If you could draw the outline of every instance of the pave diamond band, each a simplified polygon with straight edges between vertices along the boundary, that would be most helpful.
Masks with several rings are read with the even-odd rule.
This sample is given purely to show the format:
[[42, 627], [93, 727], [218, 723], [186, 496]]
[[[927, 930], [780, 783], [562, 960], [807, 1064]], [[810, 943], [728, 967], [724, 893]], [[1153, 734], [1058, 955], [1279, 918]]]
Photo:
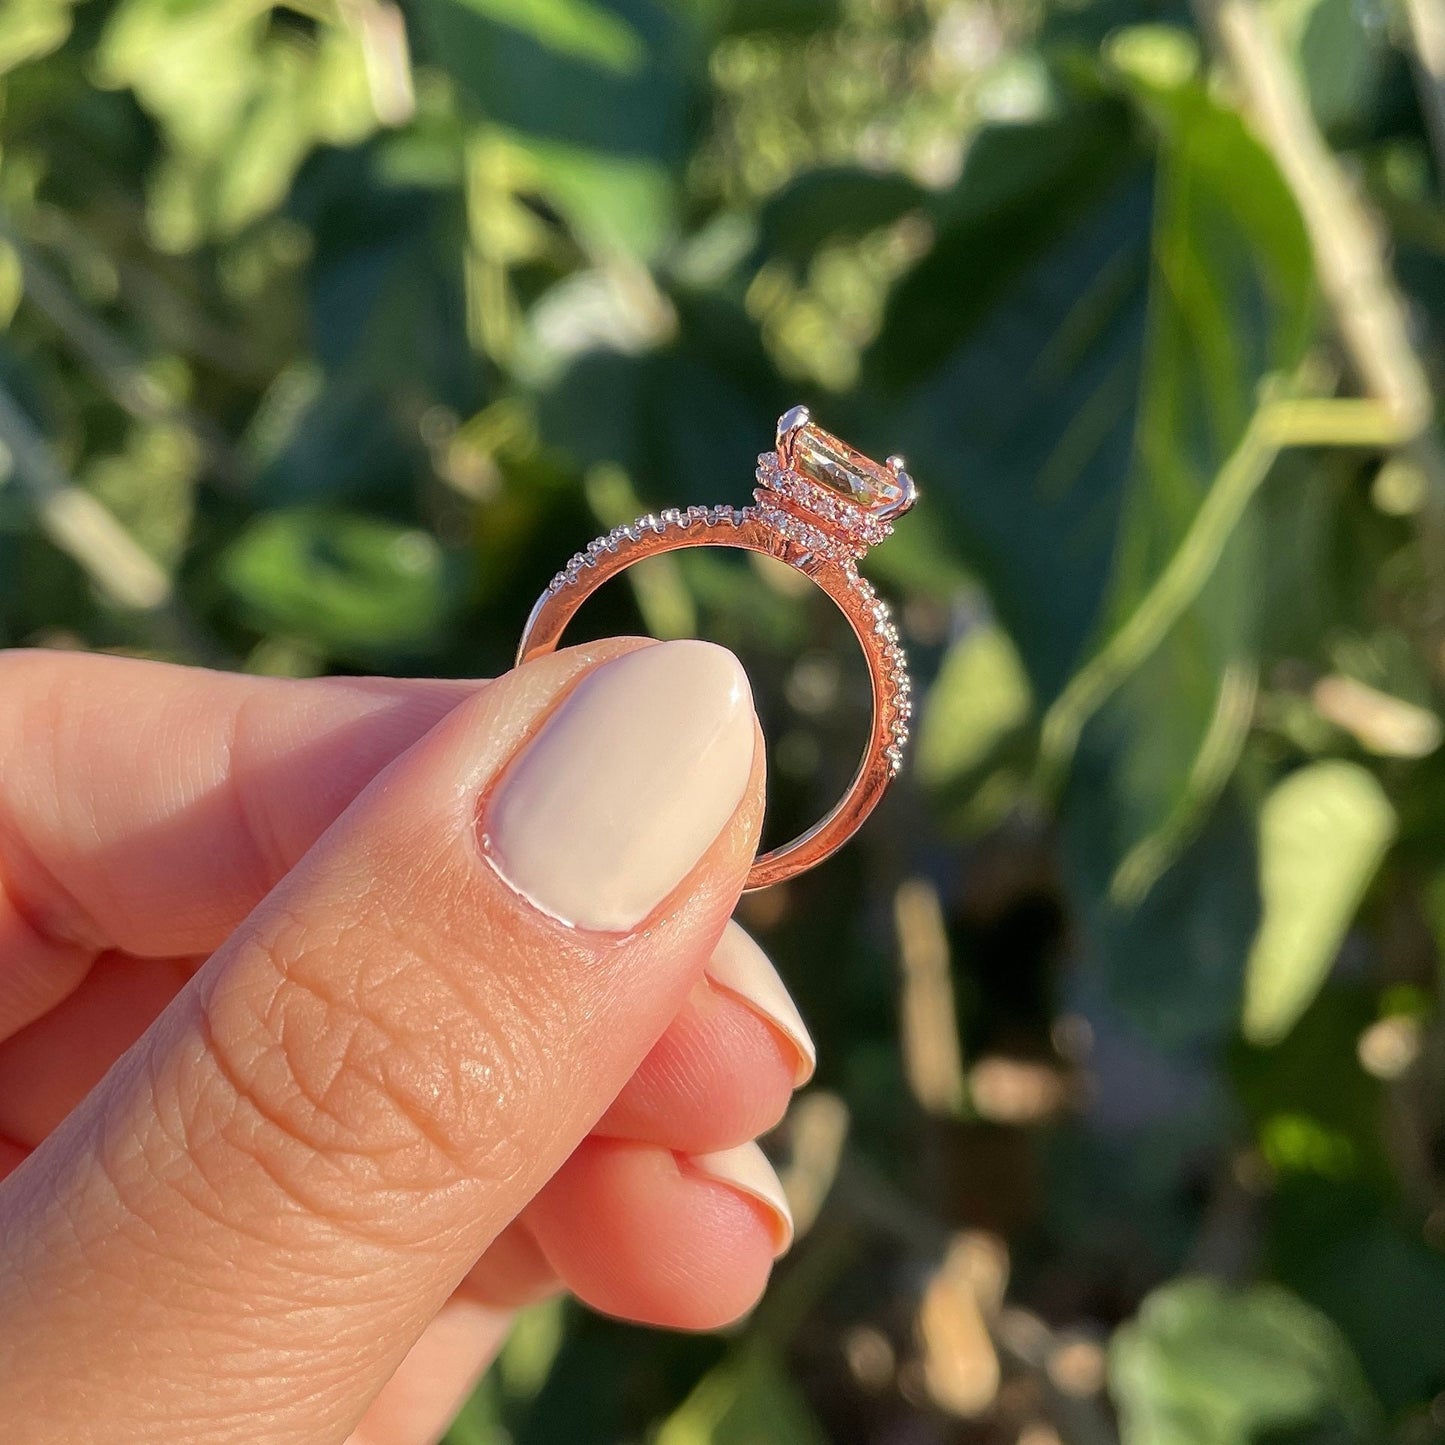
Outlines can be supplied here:
[[814, 425], [804, 408], [794, 408], [779, 421], [776, 451], [759, 458], [754, 506], [669, 509], [614, 529], [573, 556], [540, 597], [526, 625], [518, 652], [519, 663], [555, 649], [565, 628], [585, 600], [607, 580], [649, 556], [695, 546], [723, 546], [772, 555], [804, 573], [832, 598], [851, 626], [868, 661], [873, 711], [868, 748], [848, 789], [830, 814], [798, 839], [755, 860], [746, 884], [751, 891], [784, 880], [822, 861], [852, 836], [902, 766], [913, 708], [905, 655], [890, 610], [856, 566], [868, 549], [891, 534], [893, 519], [912, 505], [917, 493], [899, 457], [880, 465]]

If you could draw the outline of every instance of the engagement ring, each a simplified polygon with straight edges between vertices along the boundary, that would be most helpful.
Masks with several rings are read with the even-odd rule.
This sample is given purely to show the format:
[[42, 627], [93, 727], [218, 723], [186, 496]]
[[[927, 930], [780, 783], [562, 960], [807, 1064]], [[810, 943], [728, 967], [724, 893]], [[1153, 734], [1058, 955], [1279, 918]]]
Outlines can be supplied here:
[[737, 509], [726, 506], [667, 510], [615, 529], [571, 558], [537, 602], [525, 627], [518, 654], [519, 663], [554, 650], [567, 623], [596, 588], [636, 563], [664, 552], [699, 546], [732, 547], [770, 555], [804, 573], [833, 599], [860, 641], [868, 666], [872, 690], [872, 721], [867, 751], [843, 798], [820, 822], [796, 839], [754, 860], [746, 888], [761, 889], [807, 870], [841, 847], [872, 811], [901, 766], [912, 712], [911, 689], [898, 632], [886, 605], [856, 567], [869, 548], [890, 536], [893, 521], [913, 506], [918, 493], [899, 456], [878, 464], [814, 424], [806, 408], [798, 405], [779, 418], [775, 450], [758, 457], [755, 505]]

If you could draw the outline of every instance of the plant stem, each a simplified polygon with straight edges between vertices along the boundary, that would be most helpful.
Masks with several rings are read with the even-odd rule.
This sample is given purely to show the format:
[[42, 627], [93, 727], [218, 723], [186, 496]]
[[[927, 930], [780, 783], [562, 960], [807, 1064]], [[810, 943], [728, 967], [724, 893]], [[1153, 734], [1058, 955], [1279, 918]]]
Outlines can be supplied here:
[[1225, 462], [1174, 554], [1131, 614], [1095, 655], [1074, 676], [1045, 714], [1041, 742], [1041, 779], [1045, 792], [1052, 792], [1071, 761], [1084, 725], [1134, 670], [1155, 650], [1206, 584], [1230, 536], [1275, 460], [1279, 449], [1272, 412], [1285, 403], [1264, 402], [1256, 412], [1233, 454]]
[[1445, 192], [1445, 13], [1436, 0], [1405, 0], [1405, 12], [1411, 32], [1422, 105], [1430, 132], [1440, 186]]
[[[1285, 56], [1257, 0], [1195, 0], [1236, 80], [1247, 112], [1261, 140], [1275, 160], [1298, 205], [1313, 250], [1317, 274], [1346, 351], [1365, 391], [1384, 405], [1398, 432], [1395, 444], [1419, 469], [1427, 484], [1419, 521], [1429, 579], [1430, 625], [1436, 629], [1445, 619], [1445, 450], [1434, 424], [1435, 404], [1425, 366], [1410, 338], [1406, 307], [1389, 272], [1380, 231], [1316, 124], [1298, 74]], [[1439, 43], [1444, 28], [1434, 17], [1436, 0], [1417, 0], [1414, 7], [1428, 22], [1417, 32]], [[1420, 58], [1427, 67], [1443, 58], [1434, 47]]]

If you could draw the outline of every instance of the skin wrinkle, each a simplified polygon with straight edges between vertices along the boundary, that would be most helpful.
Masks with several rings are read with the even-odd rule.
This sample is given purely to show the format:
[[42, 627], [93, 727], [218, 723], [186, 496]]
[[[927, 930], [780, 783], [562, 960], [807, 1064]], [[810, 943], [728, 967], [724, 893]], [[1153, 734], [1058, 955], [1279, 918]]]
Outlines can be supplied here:
[[[242, 1073], [233, 1072], [225, 1051], [216, 1047], [214, 1031], [207, 1032], [207, 1042], [218, 1070], [236, 1099], [240, 1115], [220, 1134], [224, 1145], [260, 1169], [284, 1197], [297, 1205], [305, 1218], [369, 1244], [388, 1248], [407, 1241], [405, 1226], [376, 1227], [376, 1218], [393, 1214], [398, 1193], [407, 1199], [440, 1197], [455, 1180], [435, 1178], [403, 1188], [376, 1180], [374, 1145], [364, 1150], [309, 1142], [296, 1132], [293, 1122], [276, 1116], [263, 1104]], [[368, 1211], [341, 1207], [343, 1200], [367, 1201]], [[204, 1170], [206, 1166], [202, 1151], [196, 1150], [196, 1168]], [[320, 1177], [316, 1182], [307, 1182], [305, 1175], [314, 1169]]]
[[88, 961], [104, 948], [103, 934], [82, 904], [11, 823], [11, 807], [6, 806], [4, 778], [0, 776], [0, 884], [14, 914], [43, 945], [83, 954]]
[[[299, 1308], [314, 1308], [323, 1314], [334, 1309], [334, 1288], [340, 1281], [380, 1279], [401, 1246], [409, 1258], [421, 1263], [430, 1257], [443, 1257], [451, 1240], [448, 1231], [436, 1231], [430, 1247], [368, 1227], [367, 1222], [318, 1213], [314, 1203], [295, 1190], [293, 1178], [275, 1169], [263, 1150], [234, 1129], [224, 1132], [225, 1160], [259, 1168], [276, 1189], [296, 1204], [287, 1233], [259, 1236], [275, 1259], [275, 1277], [282, 1287], [272, 1294], [254, 1293], [253, 1304], [277, 1298], [292, 1312]], [[370, 1298], [379, 1309], [394, 1309], [396, 1301], [388, 1290], [377, 1290]], [[213, 1215], [229, 1231], [238, 1231], [237, 1215], [224, 1209]], [[184, 1203], [195, 1207], [197, 1201], [180, 1187], [182, 1181], [168, 1181]], [[213, 1310], [227, 1307], [224, 1285], [215, 1287]], [[319, 1295], [309, 1300], [302, 1291], [309, 1280], [314, 1280]], [[355, 1267], [341, 1267], [341, 1260], [355, 1258]], [[205, 1174], [205, 1164], [198, 1156], [196, 1172]], [[246, 1113], [246, 1102], [236, 1098], [241, 1115]], [[211, 1183], [218, 1195], [222, 1194], [219, 1183]], [[360, 1300], [366, 1303], [367, 1291], [362, 1290]]]
[[244, 840], [254, 860], [254, 886], [251, 894], [259, 901], [276, 880], [284, 876], [295, 861], [266, 822], [267, 809], [253, 796], [254, 786], [250, 781], [259, 771], [247, 764], [256, 756], [248, 723], [255, 700], [248, 697], [234, 710], [222, 752], [220, 783], [234, 813], [238, 836]]
[[[175, 1197], [181, 1205], [223, 1225], [228, 1232], [250, 1237], [265, 1248], [260, 1258], [275, 1258], [275, 1276], [292, 1287], [269, 1295], [264, 1291], [252, 1293], [253, 1302], [272, 1297], [291, 1305], [329, 1305], [327, 1298], [337, 1282], [374, 1279], [379, 1264], [393, 1254], [392, 1241], [372, 1238], [363, 1231], [340, 1231], [337, 1220], [319, 1214], [297, 1198], [286, 1231], [273, 1227], [281, 1221], [271, 1200], [256, 1218], [272, 1227], [269, 1231], [240, 1218], [227, 1204], [226, 1181], [212, 1178], [210, 1171], [202, 1167], [174, 1174], [145, 1161], [152, 1186]], [[187, 1113], [183, 1093], [168, 1085], [154, 1084], [154, 1116], [174, 1144], [195, 1146], [196, 1133]], [[265, 1170], [265, 1160], [238, 1142], [233, 1129], [222, 1123], [213, 1136], [222, 1138], [233, 1172], [255, 1163]], [[224, 1310], [228, 1302], [224, 1285], [196, 1290], [195, 1293], [215, 1295], [209, 1306], [197, 1302], [197, 1313], [204, 1321], [207, 1310]], [[338, 1231], [344, 1234], [349, 1252], [359, 1255], [354, 1270], [339, 1268]], [[309, 1278], [319, 1285], [323, 1296], [314, 1301], [298, 1300], [295, 1287]], [[188, 1187], [198, 1182], [209, 1186], [208, 1197]], [[200, 1100], [190, 1100], [191, 1112], [203, 1110]], [[159, 1263], [172, 1263], [171, 1252], [166, 1251]], [[411, 1252], [423, 1257], [428, 1252], [420, 1246]], [[244, 1113], [245, 1100], [233, 1101]], [[280, 1189], [285, 1182], [272, 1178]]]
[[23, 776], [31, 781], [28, 791], [16, 797], [9, 778], [0, 769], [0, 875], [14, 910], [43, 941], [60, 947], [83, 949], [91, 957], [119, 941], [108, 939], [92, 913], [65, 884], [60, 871], [38, 853], [14, 819], [38, 814], [54, 823], [64, 818], [66, 836], [103, 847], [93, 813], [65, 808], [72, 784], [62, 760], [79, 753], [91, 728], [105, 726], [105, 719], [93, 717], [89, 695], [76, 673], [47, 653], [19, 649], [0, 652], [0, 699], [13, 698], [9, 707], [0, 707], [0, 756], [25, 760]]
[[[295, 1083], [335, 1117], [344, 1119], [344, 1110], [331, 1101], [353, 1077], [372, 1087], [363, 1093], [366, 1115], [375, 1114], [369, 1105], [373, 1091], [398, 1107], [402, 1127], [422, 1134], [457, 1177], [477, 1173], [470, 1158], [471, 1142], [496, 1130], [490, 1110], [479, 1119], [460, 1074], [457, 1040], [465, 1036], [476, 1040], [471, 1052], [487, 1051], [493, 1073], [502, 1077], [501, 1048], [508, 1031], [497, 1028], [485, 1000], [463, 998], [456, 980], [445, 971], [433, 968], [399, 936], [390, 909], [377, 909], [380, 928], [368, 927], [359, 948], [347, 949], [345, 929], [331, 948], [365, 958], [375, 957], [375, 936], [391, 941], [400, 965], [392, 974], [392, 987], [366, 991], [357, 985], [366, 969], [347, 975], [347, 993], [338, 996], [321, 986], [321, 977], [306, 978], [304, 956], [287, 966], [289, 982], [307, 989], [327, 1013], [337, 1012], [343, 1021], [342, 1048], [329, 1077], [314, 1081], [296, 1072]], [[398, 991], [395, 983], [410, 973], [425, 980], [433, 1010], [448, 997], [453, 1002], [439, 1028], [435, 1016], [422, 1028], [408, 1027], [406, 1000], [417, 984], [410, 981]], [[302, 1019], [302, 1033], [288, 1057], [304, 1058], [328, 1030], [317, 1031]], [[272, 1019], [265, 1023], [285, 1044], [286, 1019]], [[478, 1017], [488, 1017], [491, 1026], [480, 1028]]]
[[[234, 1099], [235, 1113], [229, 1119], [213, 1117], [206, 1098], [185, 1098], [185, 1092], [168, 1086], [164, 1091], [157, 1089], [157, 1115], [177, 1150], [192, 1149], [197, 1160], [210, 1160], [206, 1144], [220, 1142], [229, 1166], [226, 1179], [214, 1177], [215, 1169], [201, 1166], [166, 1181], [181, 1202], [196, 1213], [260, 1244], [266, 1251], [287, 1250], [287, 1262], [277, 1270], [284, 1277], [290, 1274], [299, 1252], [311, 1246], [325, 1259], [335, 1244], [331, 1227], [307, 1209], [303, 1200], [294, 1197], [295, 1210], [288, 1215], [278, 1215], [273, 1207], [257, 1213], [255, 1220], [241, 1217], [229, 1201], [233, 1191], [227, 1188], [227, 1180], [250, 1164], [265, 1170], [265, 1161], [253, 1158], [254, 1150], [241, 1142], [240, 1117], [247, 1105], [239, 1096]], [[205, 1115], [210, 1132], [202, 1136], [195, 1119]], [[285, 1199], [284, 1181], [268, 1176]], [[276, 1227], [283, 1220], [290, 1221], [290, 1233]], [[168, 1107], [161, 1107], [161, 1098], [166, 1097]]]
[[[233, 1091], [249, 1100], [285, 1139], [299, 1142], [305, 1154], [323, 1151], [334, 1161], [349, 1155], [349, 1163], [361, 1165], [359, 1191], [344, 1167], [339, 1190], [362, 1192], [379, 1182], [390, 1188], [398, 1182], [385, 1157], [401, 1158], [409, 1190], [431, 1194], [463, 1177], [473, 1185], [521, 1167], [520, 1146], [510, 1144], [487, 1108], [487, 1118], [478, 1118], [465, 1072], [475, 1073], [475, 1061], [486, 1049], [488, 1073], [504, 1080], [518, 1066], [499, 1052], [499, 1043], [518, 1032], [499, 1023], [488, 999], [491, 1028], [483, 1029], [476, 1023], [478, 1000], [468, 999], [469, 1009], [453, 1008], [448, 1027], [419, 1035], [423, 1053], [397, 1032], [390, 1010], [358, 990], [339, 997], [320, 981], [329, 975], [308, 968], [307, 957], [377, 955], [372, 945], [374, 929], [355, 945], [348, 941], [349, 924], [318, 940], [302, 919], [285, 920], [268, 931], [265, 974], [271, 981], [248, 1009], [258, 1022], [254, 1038], [219, 1030], [208, 1016], [210, 1048], [227, 1074]], [[317, 1040], [337, 1039], [331, 1066], [320, 1078], [309, 1077], [294, 1066], [318, 1058]], [[469, 1072], [437, 1052], [439, 1044], [455, 1055], [459, 1036], [472, 1040], [463, 1051], [473, 1065]], [[450, 991], [456, 982], [412, 958], [411, 966], [428, 974], [429, 983]], [[323, 1195], [309, 1200], [312, 1206], [334, 1213], [338, 1202]], [[406, 1146], [424, 1139], [432, 1157], [417, 1158]], [[340, 1129], [318, 1130], [318, 1115], [340, 1123]], [[475, 1140], [494, 1140], [484, 1157], [478, 1157]], [[374, 1131], [400, 1124], [400, 1134]], [[346, 1091], [355, 1089], [357, 1102], [348, 1104]]]
[[[486, 1107], [464, 1122], [460, 1135], [471, 1140], [497, 1133], [497, 1120], [505, 1115], [511, 1101], [525, 1094], [511, 1082], [536, 1078], [547, 1059], [525, 1060], [518, 1048], [502, 1048], [512, 1041], [533, 1041], [566, 1032], [586, 1048], [585, 1024], [595, 1009], [584, 990], [607, 987], [607, 970], [593, 967], [592, 950], [572, 936], [557, 941], [554, 967], [534, 966], [527, 971], [489, 967], [485, 961], [507, 951], [494, 939], [489, 913], [484, 912], [478, 921], [478, 941], [472, 951], [479, 965], [467, 972], [426, 970], [428, 987], [437, 991], [424, 1000], [414, 978], [401, 993], [410, 1013], [423, 1012], [416, 1025], [422, 1038], [433, 1045], [438, 1034], [451, 1040], [458, 1097]], [[484, 867], [479, 850], [473, 850], [467, 867], [458, 868], [424, 858], [419, 866], [426, 880], [419, 887], [442, 901], [437, 917], [475, 914], [473, 867]], [[386, 898], [374, 899], [380, 917], [400, 944], [398, 958], [416, 937], [417, 927], [402, 907], [392, 908]], [[445, 1020], [436, 1016], [438, 1003], [444, 999], [458, 1005]], [[359, 988], [376, 982], [368, 969], [354, 975]], [[384, 975], [383, 989], [399, 976], [406, 964]], [[485, 1096], [479, 1094], [474, 1083], [480, 1075], [487, 1079]], [[461, 836], [473, 844], [476, 831], [466, 828]], [[443, 936], [437, 935], [439, 951], [448, 947]], [[490, 1179], [499, 1177], [495, 1166], [487, 1170]], [[484, 1029], [476, 1026], [479, 1017], [489, 1021]], [[570, 990], [560, 985], [564, 978], [573, 985]]]

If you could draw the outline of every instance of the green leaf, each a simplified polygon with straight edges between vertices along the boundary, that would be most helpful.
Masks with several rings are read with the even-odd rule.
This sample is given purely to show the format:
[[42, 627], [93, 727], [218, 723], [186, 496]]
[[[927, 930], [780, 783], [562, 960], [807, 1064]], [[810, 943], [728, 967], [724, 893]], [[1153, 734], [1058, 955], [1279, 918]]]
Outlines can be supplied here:
[[721, 34], [736, 35], [762, 32], [803, 37], [836, 22], [840, 9], [839, 0], [725, 0], [718, 29]]
[[1355, 0], [1274, 0], [1272, 16], [1287, 47], [1293, 52], [1316, 120], [1327, 131], [1358, 132], [1368, 127], [1369, 113], [1391, 57], [1389, 28], [1380, 12]]
[[1346, 1343], [1330, 1320], [1281, 1288], [1264, 1285], [1234, 1292], [1210, 1280], [1194, 1279], [1170, 1284], [1147, 1298], [1136, 1320], [1117, 1331], [1110, 1352], [1110, 1385], [1120, 1412], [1123, 1445], [1261, 1445], [1286, 1433], [1318, 1444], [1374, 1441], [1382, 1437], [1378, 1408]]
[[94, 60], [101, 85], [130, 88], [162, 128], [168, 142], [149, 181], [149, 219], [161, 247], [182, 253], [211, 238], [231, 236], [281, 204], [304, 159], [318, 143], [352, 144], [367, 136], [377, 125], [361, 42], [354, 26], [319, 26], [314, 36], [268, 26], [269, 7], [242, 0], [221, 0], [201, 4], [168, 0], [123, 0], [110, 17]]
[[556, 53], [572, 56], [623, 74], [635, 73], [645, 61], [646, 47], [639, 33], [620, 15], [593, 0], [457, 0], [463, 7], [529, 36]]
[[0, 14], [0, 76], [45, 55], [63, 44], [70, 32], [75, 0], [8, 0]]
[[[1131, 75], [1128, 79], [1159, 138], [1159, 191], [1151, 275], [1149, 328], [1129, 526], [1124, 534], [1111, 611], [1116, 618], [1131, 608], [1178, 544], [1209, 486], [1238, 443], [1255, 410], [1262, 378], [1296, 367], [1308, 342], [1313, 315], [1313, 271], [1309, 242], [1297, 209], [1277, 166], [1236, 113], [1221, 105], [1193, 79], [1166, 88]], [[1229, 614], [1234, 588], [1220, 587], [1209, 630], [1236, 639], [1243, 617]]]
[[[1229, 713], [1228, 677], [1253, 672], [1258, 654], [1267, 545], [1254, 490], [1268, 475], [1275, 448], [1253, 441], [1263, 380], [1297, 367], [1313, 327], [1312, 256], [1297, 209], [1274, 163], [1238, 117], [1188, 74], [1186, 51], [1152, 31], [1118, 36], [1109, 51], [1157, 137], [1157, 195], [1133, 457], [1101, 631], [1115, 636], [1132, 624], [1193, 525], [1205, 498], [1239, 484], [1244, 505], [1194, 587], [1187, 606], [1105, 704], [1088, 740], [1117, 782], [1102, 802], [1109, 812], [1093, 830], [1118, 864], [1145, 849], [1151, 860], [1141, 879], [1156, 878], [1228, 780], [1234, 758], [1216, 758], [1220, 715]], [[1230, 733], [1241, 746], [1245, 730], [1235, 725]]]
[[[960, 345], [967, 345], [1005, 298], [1020, 310], [1028, 330], [1016, 346], [1042, 346], [1091, 284], [1097, 263], [1074, 255], [1084, 237], [1069, 234], [1111, 203], [1116, 182], [1141, 159], [1130, 143], [1129, 114], [1120, 104], [1091, 91], [1062, 94], [1057, 114], [1037, 122], [986, 126], [974, 138], [963, 173], [953, 192], [938, 202], [939, 232], [934, 248], [907, 276], [890, 299], [884, 328], [866, 360], [870, 381], [897, 394], [930, 379]], [[1028, 290], [1041, 287], [1046, 311], [1029, 305]], [[1002, 357], [1009, 370], [1023, 361]], [[1115, 240], [1130, 240], [1127, 228]], [[1091, 335], [1074, 338], [1086, 346]]]
[[351, 657], [369, 657], [426, 646], [447, 617], [456, 592], [454, 570], [430, 533], [350, 513], [301, 508], [265, 514], [250, 524], [224, 554], [221, 570], [224, 585], [255, 627], [310, 641]]
[[1357, 1051], [1361, 1035], [1378, 1017], [1376, 1001], [1361, 987], [1340, 986], [1320, 997], [1283, 1039], [1262, 1047], [1237, 1040], [1231, 1052], [1235, 1097], [1258, 1140], [1261, 1153], [1282, 1189], [1304, 1176], [1317, 1175], [1338, 1184], [1341, 1180], [1365, 1181], [1385, 1195], [1393, 1191], [1388, 1146], [1381, 1133], [1382, 1083], [1362, 1067]]
[[1260, 877], [1263, 916], [1247, 962], [1243, 1025], [1245, 1036], [1255, 1043], [1273, 1042], [1288, 1033], [1320, 989], [1358, 907], [1395, 834], [1396, 813], [1373, 775], [1358, 764], [1330, 759], [1297, 769], [1272, 789], [1261, 810], [1259, 829]]
[[507, 1445], [511, 1438], [502, 1419], [494, 1381], [489, 1377], [484, 1379], [460, 1410], [444, 1437], [443, 1445]]
[[423, 0], [416, 6], [418, 55], [449, 71], [473, 111], [521, 135], [540, 137], [604, 153], [675, 162], [681, 158], [693, 78], [691, 67], [697, 34], [687, 12], [652, 0], [615, 0], [605, 7], [588, 0], [495, 0], [485, 5], [466, 0]]
[[1296, 1177], [1283, 1182], [1271, 1211], [1269, 1261], [1280, 1278], [1318, 1309], [1326, 1311], [1350, 1343], [1372, 1387], [1388, 1410], [1402, 1411], [1445, 1390], [1445, 1256], [1422, 1240], [1418, 1222], [1400, 1218], [1389, 1183], [1384, 1194], [1317, 1178]]
[[1083, 753], [1062, 814], [1068, 887], [1080, 913], [1084, 976], [1101, 979], [1107, 999], [1145, 1038], [1165, 1049], [1207, 1049], [1236, 1032], [1239, 1017], [1243, 961], [1258, 921], [1252, 832], [1243, 808], [1228, 792], [1140, 903], [1127, 906], [1109, 896], [1120, 843], [1106, 832], [1114, 816], [1111, 795], [1119, 783], [1115, 773], [1126, 754], [1114, 747]]
[[1139, 382], [1151, 200], [1146, 160], [1131, 144], [1128, 112], [1115, 102], [1084, 94], [1062, 100], [1060, 115], [1043, 123], [985, 128], [977, 137], [957, 189], [940, 203], [938, 243], [891, 295], [881, 334], [865, 359], [865, 389], [889, 403], [878, 430], [892, 437], [924, 484], [938, 531], [951, 540], [985, 585], [1043, 703], [1059, 690], [1092, 633], [1107, 583], [1130, 456]]
[[563, 1300], [559, 1297], [532, 1305], [520, 1313], [497, 1359], [496, 1368], [500, 1384], [507, 1397], [529, 1399], [537, 1394], [546, 1380], [562, 1347], [565, 1328], [565, 1309]]
[[992, 798], [979, 796], [979, 788], [1002, 803], [1004, 790], [989, 786], [989, 772], [1004, 763], [1009, 752], [1021, 754], [1015, 761], [1021, 764], [1029, 755], [1021, 737], [1032, 717], [1032, 698], [1028, 678], [1007, 635], [994, 624], [977, 625], [950, 648], [922, 707], [915, 765], [918, 778], [928, 788], [957, 802], [966, 821], [988, 819]]
[[573, 232], [592, 254], [605, 256], [620, 250], [642, 258], [655, 258], [672, 235], [676, 224], [675, 186], [665, 167], [650, 160], [602, 154], [591, 148], [535, 139], [526, 142], [533, 185], [568, 220]]

